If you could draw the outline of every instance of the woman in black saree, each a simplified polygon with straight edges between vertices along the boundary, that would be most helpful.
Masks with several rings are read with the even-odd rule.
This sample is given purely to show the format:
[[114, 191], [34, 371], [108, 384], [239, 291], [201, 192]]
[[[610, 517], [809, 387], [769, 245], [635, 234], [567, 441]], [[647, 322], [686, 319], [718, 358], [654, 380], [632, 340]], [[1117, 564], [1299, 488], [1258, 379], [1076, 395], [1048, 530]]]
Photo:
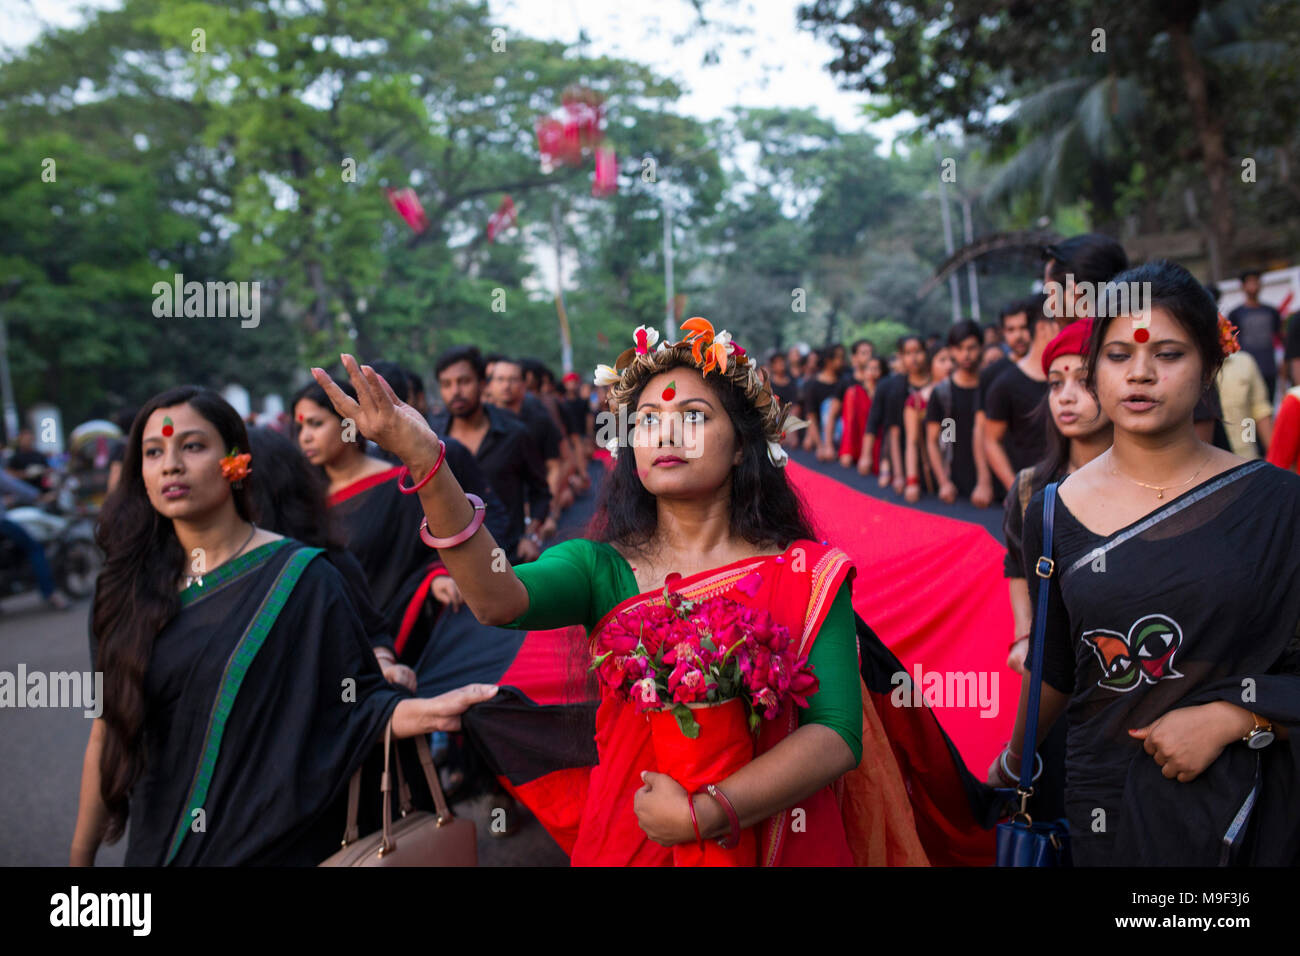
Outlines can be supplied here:
[[[298, 444], [308, 461], [321, 469], [328, 484], [328, 503], [341, 531], [342, 539], [364, 570], [377, 608], [382, 613], [398, 660], [411, 666], [418, 662], [441, 607], [460, 608], [460, 593], [436, 554], [420, 541], [417, 529], [423, 515], [418, 496], [397, 491], [402, 467], [366, 452], [366, 437], [339, 416], [318, 384], [312, 383], [301, 389], [292, 402]], [[505, 528], [507, 516], [499, 499], [490, 492], [474, 457], [462, 443], [447, 439], [447, 463], [459, 475], [465, 475], [466, 487], [486, 502], [488, 529], [497, 535]]]
[[[1063, 712], [1068, 722], [1066, 803], [1074, 859], [1077, 865], [1294, 865], [1300, 858], [1300, 819], [1293, 807], [1300, 780], [1296, 725], [1300, 718], [1300, 478], [1261, 462], [1248, 462], [1196, 439], [1192, 412], [1234, 342], [1230, 332], [1222, 339], [1215, 304], [1196, 279], [1177, 265], [1158, 261], [1120, 274], [1114, 282], [1147, 284], [1148, 322], [1137, 314], [1097, 318], [1090, 345], [1088, 379], [1114, 429], [1113, 447], [1061, 481], [1056, 508], [1048, 606], [1034, 611], [1047, 614], [1039, 732], [1040, 741]], [[1044, 493], [1037, 493], [1026, 511], [1023, 555], [1027, 577], [1034, 582], [1042, 548]], [[991, 783], [1010, 784], [1001, 764], [1018, 774], [1029, 680], [1025, 680], [1015, 732], [1005, 755], [990, 771]]]
[[431, 699], [414, 698], [385, 681], [339, 572], [313, 548], [254, 526], [241, 450], [249, 444], [238, 414], [214, 392], [190, 386], [162, 392], [143, 407], [130, 429], [120, 485], [106, 503], [97, 536], [107, 558], [93, 600], [91, 665], [104, 673], [104, 712], [93, 724], [83, 767], [80, 805], [71, 854], [73, 865], [92, 865], [99, 844], [120, 838], [130, 815], [127, 865], [316, 865], [338, 846], [347, 781], [391, 720], [397, 737], [459, 728], [459, 714], [471, 703], [493, 696], [496, 688], [474, 685]]

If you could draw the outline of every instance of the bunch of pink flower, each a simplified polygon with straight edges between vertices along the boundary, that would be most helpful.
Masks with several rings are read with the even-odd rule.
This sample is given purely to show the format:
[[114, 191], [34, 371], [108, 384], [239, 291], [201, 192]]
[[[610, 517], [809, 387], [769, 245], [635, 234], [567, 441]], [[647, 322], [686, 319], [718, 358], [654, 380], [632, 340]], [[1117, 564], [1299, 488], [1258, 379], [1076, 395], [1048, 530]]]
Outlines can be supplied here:
[[716, 703], [739, 697], [747, 704], [751, 729], [756, 730], [761, 719], [775, 719], [787, 698], [800, 707], [808, 707], [807, 697], [816, 692], [819, 683], [805, 657], [798, 657], [787, 628], [775, 622], [766, 610], [750, 608], [721, 595], [698, 603], [669, 592], [667, 605], [641, 606], [614, 617], [595, 638], [593, 667], [603, 685], [616, 695], [633, 703], [639, 712], [672, 709], [687, 736], [694, 737], [699, 732], [687, 704]]

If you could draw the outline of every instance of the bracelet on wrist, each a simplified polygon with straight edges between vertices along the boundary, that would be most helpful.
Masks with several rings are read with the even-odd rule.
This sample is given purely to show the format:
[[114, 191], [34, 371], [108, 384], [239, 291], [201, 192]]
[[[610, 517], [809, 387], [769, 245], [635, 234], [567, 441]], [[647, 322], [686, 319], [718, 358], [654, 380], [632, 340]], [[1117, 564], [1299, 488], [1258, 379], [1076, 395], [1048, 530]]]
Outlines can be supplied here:
[[699, 825], [694, 803], [694, 798], [695, 794], [688, 794], [688, 805], [692, 824], [696, 839], [700, 850], [704, 850], [704, 842]]
[[700, 790], [696, 794], [704, 793], [712, 797], [722, 808], [726, 814], [729, 822], [729, 835], [716, 841], [724, 849], [732, 849], [739, 844], [741, 833], [740, 821], [737, 813], [731, 802], [720, 788], [714, 784], [709, 784]]
[[428, 547], [438, 549], [447, 549], [463, 543], [473, 536], [483, 524], [485, 517], [485, 505], [482, 499], [473, 494], [467, 493], [466, 497], [474, 507], [474, 514], [466, 528], [454, 536], [442, 538], [437, 538], [430, 533], [427, 523], [427, 517], [422, 520], [419, 530], [420, 538]]
[[397, 477], [398, 490], [404, 494], [415, 494], [428, 483], [433, 476], [440, 468], [445, 460], [446, 448], [445, 441], [439, 440], [440, 453], [432, 469], [417, 483], [409, 487], [403, 487], [402, 482], [404, 476], [409, 476], [413, 478], [407, 466], [403, 465]]

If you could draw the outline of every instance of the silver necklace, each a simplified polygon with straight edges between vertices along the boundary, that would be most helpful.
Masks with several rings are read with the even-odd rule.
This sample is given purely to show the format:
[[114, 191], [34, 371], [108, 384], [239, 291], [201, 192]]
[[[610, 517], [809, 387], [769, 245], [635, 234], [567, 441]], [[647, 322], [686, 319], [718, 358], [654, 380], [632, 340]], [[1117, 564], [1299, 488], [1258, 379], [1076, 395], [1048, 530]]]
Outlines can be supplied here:
[[[240, 547], [227, 561], [217, 566], [220, 567], [239, 556], [253, 539], [257, 529], [255, 524], [250, 521], [250, 531], [248, 536]], [[186, 589], [196, 583], [199, 587], [203, 587], [203, 574], [195, 576], [187, 575], [185, 579]]]

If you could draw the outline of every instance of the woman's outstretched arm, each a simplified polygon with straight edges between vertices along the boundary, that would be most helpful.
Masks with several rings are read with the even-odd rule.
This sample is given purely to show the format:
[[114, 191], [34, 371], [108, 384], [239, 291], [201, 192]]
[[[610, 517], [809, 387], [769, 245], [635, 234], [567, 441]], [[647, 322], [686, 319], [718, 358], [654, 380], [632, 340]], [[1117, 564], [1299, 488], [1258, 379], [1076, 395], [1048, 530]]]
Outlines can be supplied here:
[[[406, 483], [418, 483], [433, 469], [439, 454], [438, 438], [421, 414], [398, 398], [389, 386], [370, 366], [359, 367], [351, 354], [341, 358], [359, 398], [355, 401], [345, 394], [323, 370], [314, 367], [312, 372], [340, 415], [355, 422], [358, 431], [401, 459], [411, 474]], [[437, 551], [458, 587], [465, 602], [481, 623], [498, 626], [516, 620], [529, 608], [528, 592], [513, 571], [506, 555], [486, 527], [480, 526], [473, 536], [455, 547]], [[439, 538], [453, 537], [468, 526], [476, 513], [450, 468], [444, 465], [419, 492], [430, 534]]]

